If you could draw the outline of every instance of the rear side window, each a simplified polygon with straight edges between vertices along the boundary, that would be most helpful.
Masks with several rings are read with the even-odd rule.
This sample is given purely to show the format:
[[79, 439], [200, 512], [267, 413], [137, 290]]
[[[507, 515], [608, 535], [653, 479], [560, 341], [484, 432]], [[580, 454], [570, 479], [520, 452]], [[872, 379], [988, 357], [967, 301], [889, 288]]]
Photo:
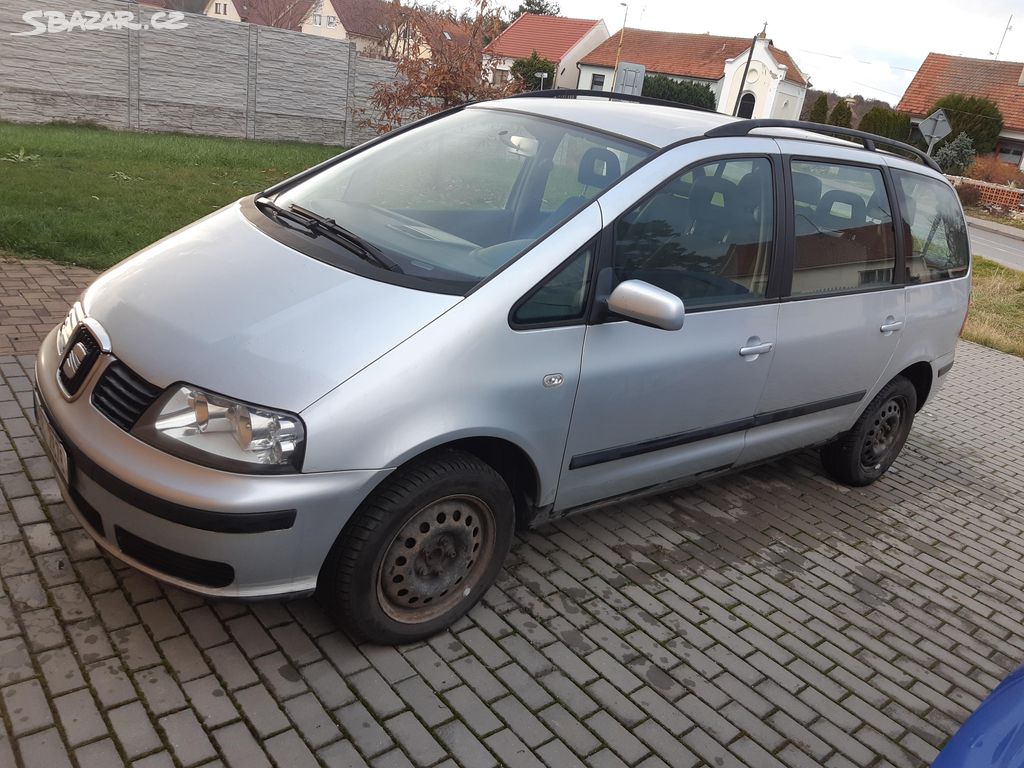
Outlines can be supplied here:
[[653, 284], [682, 298], [688, 307], [740, 304], [761, 300], [765, 295], [772, 256], [774, 199], [772, 169], [769, 159], [756, 157], [719, 160], [696, 167], [673, 179], [622, 217], [617, 223], [613, 264], [616, 283], [633, 278]]
[[906, 266], [906, 282], [911, 283], [923, 283], [960, 277], [967, 274], [969, 263], [969, 249], [965, 222], [953, 190], [940, 181], [910, 172], [893, 170], [903, 216], [902, 231], [907, 257]]
[[892, 285], [895, 263], [895, 238], [891, 205], [888, 198], [880, 169], [822, 162], [792, 161], [794, 207], [795, 259], [791, 294], [795, 296], [810, 296]]

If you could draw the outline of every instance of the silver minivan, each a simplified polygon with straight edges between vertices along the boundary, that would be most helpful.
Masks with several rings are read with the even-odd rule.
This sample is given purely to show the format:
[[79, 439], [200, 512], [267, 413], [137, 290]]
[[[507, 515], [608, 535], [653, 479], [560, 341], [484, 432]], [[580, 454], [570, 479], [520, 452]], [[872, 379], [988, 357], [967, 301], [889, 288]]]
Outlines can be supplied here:
[[356, 637], [390, 644], [425, 638], [464, 614], [496, 578], [517, 526], [535, 526], [590, 507], [711, 477], [809, 446], [819, 446], [824, 470], [838, 482], [864, 486], [882, 476], [903, 447], [916, 414], [951, 368], [970, 293], [969, 247], [962, 209], [949, 183], [921, 151], [864, 133], [775, 120], [745, 120], [623, 97], [590, 98], [562, 91], [468, 105], [403, 128], [226, 208], [157, 243], [102, 275], [43, 343], [37, 362], [37, 420], [69, 506], [103, 549], [141, 570], [180, 587], [215, 597], [266, 598], [315, 592]]

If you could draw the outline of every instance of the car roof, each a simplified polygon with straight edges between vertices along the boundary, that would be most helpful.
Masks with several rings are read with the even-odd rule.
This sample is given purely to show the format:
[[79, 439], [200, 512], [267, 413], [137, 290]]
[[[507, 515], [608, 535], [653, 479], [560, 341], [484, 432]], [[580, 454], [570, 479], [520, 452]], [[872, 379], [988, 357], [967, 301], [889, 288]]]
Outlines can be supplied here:
[[[585, 126], [604, 132], [641, 142], [659, 149], [683, 140], [702, 136], [711, 129], [740, 121], [740, 118], [704, 110], [629, 101], [619, 101], [598, 97], [577, 96], [573, 98], [560, 98], [520, 96], [474, 104], [472, 108], [500, 109], [532, 114]], [[868, 150], [860, 143], [796, 127], [753, 128], [749, 135], [785, 139], [807, 140], [819, 145], [832, 145], [865, 152], [867, 162], [891, 162], [907, 169], [940, 177], [937, 173], [919, 163], [882, 149], [876, 153]]]
[[714, 112], [622, 101], [612, 101], [599, 97], [591, 98], [583, 97], [570, 99], [517, 97], [480, 103], [474, 106], [524, 112], [583, 125], [605, 132], [636, 140], [660, 148], [684, 139], [702, 135], [709, 130], [737, 119]]

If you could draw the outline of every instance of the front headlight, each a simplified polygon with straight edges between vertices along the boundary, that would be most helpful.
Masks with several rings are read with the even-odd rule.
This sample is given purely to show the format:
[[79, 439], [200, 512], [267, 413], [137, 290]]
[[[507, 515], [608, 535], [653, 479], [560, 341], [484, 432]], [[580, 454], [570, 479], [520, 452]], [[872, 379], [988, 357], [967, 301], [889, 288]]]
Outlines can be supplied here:
[[254, 472], [294, 472], [300, 468], [304, 437], [303, 423], [297, 415], [240, 402], [187, 385], [182, 385], [167, 391], [153, 406], [134, 431], [139, 438], [169, 452], [195, 461], [231, 471]]

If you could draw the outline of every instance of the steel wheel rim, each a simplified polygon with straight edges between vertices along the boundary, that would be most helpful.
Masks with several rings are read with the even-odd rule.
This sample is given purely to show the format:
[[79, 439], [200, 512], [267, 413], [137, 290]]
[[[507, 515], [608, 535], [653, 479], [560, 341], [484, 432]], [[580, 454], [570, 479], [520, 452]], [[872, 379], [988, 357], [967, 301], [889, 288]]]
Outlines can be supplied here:
[[481, 498], [468, 495], [453, 495], [435, 501], [420, 509], [404, 523], [386, 550], [378, 567], [377, 588], [378, 601], [385, 614], [401, 623], [418, 624], [430, 621], [446, 613], [481, 588], [481, 580], [494, 551], [496, 532], [494, 512]]
[[883, 464], [899, 441], [906, 415], [906, 402], [904, 398], [897, 396], [886, 401], [878, 411], [865, 436], [861, 451], [861, 466], [869, 470], [878, 470]]

